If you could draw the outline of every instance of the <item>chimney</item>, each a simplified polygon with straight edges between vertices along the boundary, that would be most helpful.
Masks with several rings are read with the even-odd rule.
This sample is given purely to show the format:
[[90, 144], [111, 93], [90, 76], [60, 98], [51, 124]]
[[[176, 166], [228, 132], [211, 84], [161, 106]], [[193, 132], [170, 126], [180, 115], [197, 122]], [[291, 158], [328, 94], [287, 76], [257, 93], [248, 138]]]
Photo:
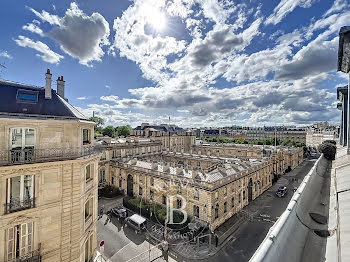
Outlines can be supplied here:
[[60, 97], [61, 95], [61, 98], [65, 99], [64, 89], [65, 87], [65, 81], [63, 80], [63, 76], [59, 76], [57, 80], [57, 93]]
[[45, 99], [52, 99], [52, 95], [51, 84], [52, 74], [50, 73], [50, 69], [47, 69], [47, 71], [45, 75], [46, 77], [45, 76], [46, 81], [45, 92]]

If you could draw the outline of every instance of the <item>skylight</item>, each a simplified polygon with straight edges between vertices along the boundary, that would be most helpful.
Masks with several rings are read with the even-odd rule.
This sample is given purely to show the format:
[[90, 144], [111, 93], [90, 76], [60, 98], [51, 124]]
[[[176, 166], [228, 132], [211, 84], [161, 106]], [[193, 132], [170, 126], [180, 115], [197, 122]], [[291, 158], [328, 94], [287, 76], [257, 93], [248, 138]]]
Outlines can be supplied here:
[[28, 102], [37, 102], [38, 100], [38, 92], [34, 91], [22, 90], [18, 90], [17, 96], [17, 100], [19, 101]]

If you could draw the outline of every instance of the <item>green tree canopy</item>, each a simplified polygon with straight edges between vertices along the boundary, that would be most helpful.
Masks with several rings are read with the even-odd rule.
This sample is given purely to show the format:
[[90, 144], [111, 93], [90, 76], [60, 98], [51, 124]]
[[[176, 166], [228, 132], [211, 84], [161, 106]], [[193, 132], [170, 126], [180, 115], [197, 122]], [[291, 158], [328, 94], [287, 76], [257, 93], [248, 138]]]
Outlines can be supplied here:
[[102, 130], [102, 134], [110, 137], [115, 137], [115, 130], [113, 126], [107, 126]]
[[130, 133], [132, 130], [133, 129], [129, 126], [119, 126], [117, 129], [117, 136], [126, 136], [130, 135]]
[[94, 122], [96, 123], [96, 127], [102, 127], [104, 125], [104, 121], [103, 118], [96, 116], [92, 117], [90, 117], [89, 120]]

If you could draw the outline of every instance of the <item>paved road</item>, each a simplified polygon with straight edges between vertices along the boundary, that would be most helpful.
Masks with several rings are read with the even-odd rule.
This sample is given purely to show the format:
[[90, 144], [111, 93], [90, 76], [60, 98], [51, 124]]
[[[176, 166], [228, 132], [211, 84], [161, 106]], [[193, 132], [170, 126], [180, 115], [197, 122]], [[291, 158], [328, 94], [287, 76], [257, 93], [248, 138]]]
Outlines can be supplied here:
[[[237, 261], [239, 262], [248, 261], [265, 237], [269, 230], [269, 229], [286, 208], [293, 194], [293, 188], [299, 186], [305, 176], [313, 166], [316, 160], [305, 160], [299, 167], [282, 177], [268, 190], [250, 204], [244, 209], [253, 217], [252, 221], [247, 222], [233, 235], [231, 240], [215, 255], [204, 261], [218, 261], [222, 262], [227, 261]], [[278, 187], [283, 185], [287, 187], [288, 192], [287, 196], [283, 198], [279, 198], [274, 195]]]
[[[147, 241], [144, 234], [136, 234], [134, 230], [124, 227], [119, 220], [113, 217], [110, 223], [106, 223], [107, 216], [103, 214], [103, 217], [97, 221], [97, 227], [98, 233], [97, 237], [98, 243], [102, 240], [105, 240], [104, 255], [107, 258], [107, 262], [123, 262], [127, 261], [134, 262], [144, 262], [153, 261], [160, 262], [165, 260], [161, 258], [157, 258], [162, 254], [160, 250], [156, 248], [152, 249], [151, 253], [145, 251], [154, 246]], [[117, 199], [99, 199], [99, 209], [103, 204], [105, 211], [106, 211], [113, 207], [122, 205], [122, 197]], [[171, 257], [168, 261], [174, 261]]]

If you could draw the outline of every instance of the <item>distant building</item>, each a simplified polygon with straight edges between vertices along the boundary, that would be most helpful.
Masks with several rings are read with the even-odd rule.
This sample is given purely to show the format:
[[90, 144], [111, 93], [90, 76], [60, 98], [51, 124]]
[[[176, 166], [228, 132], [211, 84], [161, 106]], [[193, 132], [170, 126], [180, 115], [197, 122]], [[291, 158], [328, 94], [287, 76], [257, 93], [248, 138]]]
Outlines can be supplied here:
[[94, 145], [93, 137], [94, 131], [94, 123], [89, 121], [68, 102], [64, 95], [64, 81], [62, 76], [57, 79], [57, 91], [51, 89], [51, 74], [49, 69], [46, 74], [46, 88], [0, 80], [0, 222], [0, 261], [90, 261], [95, 253], [97, 238], [96, 224], [97, 216], [97, 177], [98, 163], [100, 156]]
[[136, 136], [143, 138], [150, 138], [156, 141], [161, 141], [163, 150], [168, 150], [178, 152], [184, 152], [189, 151], [190, 147], [195, 143], [195, 133], [192, 131], [183, 129], [175, 125], [169, 125], [165, 124], [159, 125], [151, 125], [147, 123], [142, 123], [141, 126], [138, 126], [132, 130], [131, 135]]
[[328, 140], [334, 140], [338, 138], [338, 129], [336, 126], [332, 126], [327, 123], [329, 122], [319, 122], [321, 123], [316, 123], [311, 126], [307, 128], [306, 141], [306, 145], [308, 146], [317, 148], [323, 141]]
[[276, 135], [277, 139], [283, 140], [284, 141], [289, 140], [295, 142], [302, 143], [306, 144], [306, 128], [296, 127], [286, 127], [282, 126], [276, 127], [270, 127], [264, 126], [266, 127], [248, 127], [248, 129], [246, 132], [248, 142], [249, 141], [258, 140], [262, 140], [262, 139], [274, 137], [274, 132]]

